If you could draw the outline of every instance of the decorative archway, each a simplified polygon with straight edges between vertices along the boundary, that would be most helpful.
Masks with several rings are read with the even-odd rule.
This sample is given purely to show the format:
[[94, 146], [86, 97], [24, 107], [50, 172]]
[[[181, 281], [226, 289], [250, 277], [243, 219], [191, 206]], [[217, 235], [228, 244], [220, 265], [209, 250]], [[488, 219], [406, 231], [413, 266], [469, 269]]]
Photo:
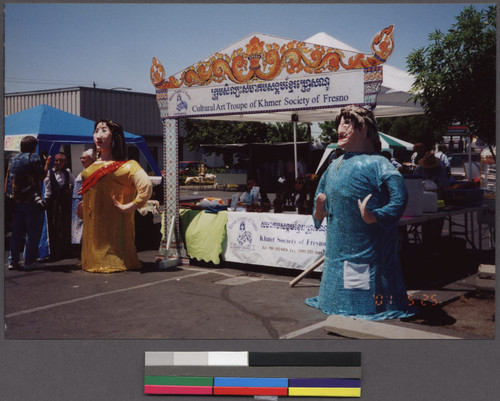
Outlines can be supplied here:
[[258, 33], [250, 35], [175, 75], [166, 78], [162, 64], [154, 57], [150, 73], [151, 81], [156, 89], [157, 100], [164, 129], [165, 203], [164, 222], [165, 234], [157, 256], [161, 269], [181, 264], [182, 252], [179, 230], [178, 139], [178, 120], [184, 118], [218, 119], [256, 121], [286, 121], [301, 122], [322, 121], [334, 119], [339, 109], [348, 105], [356, 104], [372, 109], [376, 106], [383, 79], [383, 65], [393, 51], [394, 45], [392, 25], [377, 33], [371, 44], [372, 54], [357, 53]]

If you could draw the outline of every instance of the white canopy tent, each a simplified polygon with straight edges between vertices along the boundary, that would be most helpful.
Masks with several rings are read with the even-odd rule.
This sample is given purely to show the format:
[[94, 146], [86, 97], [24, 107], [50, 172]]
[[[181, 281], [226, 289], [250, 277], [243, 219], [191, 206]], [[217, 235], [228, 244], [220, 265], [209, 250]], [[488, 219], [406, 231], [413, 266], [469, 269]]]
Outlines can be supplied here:
[[[374, 111], [375, 117], [391, 117], [423, 114], [425, 112], [420, 105], [410, 101], [410, 90], [415, 78], [405, 71], [386, 63], [384, 66], [384, 76], [381, 89], [377, 98], [377, 105]], [[343, 42], [321, 31], [305, 41], [307, 42], [335, 48], [344, 49], [355, 52], [360, 51]], [[333, 151], [330, 146], [325, 151], [323, 158], [329, 157], [329, 151]], [[316, 128], [317, 122], [313, 122], [313, 130]], [[318, 169], [324, 161], [319, 164]], [[401, 141], [397, 138], [393, 138], [399, 141]], [[407, 146], [408, 150], [412, 149]]]
[[[410, 101], [410, 90], [415, 78], [405, 71], [384, 63], [383, 78], [382, 86], [377, 98], [377, 105], [374, 111], [375, 117], [389, 117], [424, 114], [424, 111], [420, 105]], [[343, 49], [358, 53], [358, 50], [325, 33], [321, 32], [307, 39], [306, 42], [334, 48]], [[318, 121], [326, 121], [327, 119]]]
[[[377, 33], [371, 43], [372, 54], [364, 54], [337, 46], [324, 45], [317, 42], [331, 38], [321, 34], [309, 42], [298, 41], [258, 33], [252, 34], [176, 74], [167, 78], [162, 64], [154, 57], [150, 73], [151, 80], [156, 89], [157, 99], [164, 129], [166, 200], [165, 226], [167, 242], [162, 242], [159, 252], [160, 267], [168, 267], [180, 263], [180, 254], [178, 229], [179, 197], [177, 174], [178, 120], [184, 118], [271, 122], [295, 122], [309, 122], [333, 120], [341, 108], [353, 104], [371, 108], [377, 116], [391, 116], [423, 113], [420, 107], [407, 103], [408, 94], [402, 84], [395, 84], [405, 76], [394, 70], [390, 81], [394, 81], [393, 87], [384, 86], [386, 75], [383, 65], [392, 53], [394, 46], [394, 26], [390, 26]], [[177, 251], [173, 249], [177, 243]], [[294, 128], [294, 143], [296, 137]]]

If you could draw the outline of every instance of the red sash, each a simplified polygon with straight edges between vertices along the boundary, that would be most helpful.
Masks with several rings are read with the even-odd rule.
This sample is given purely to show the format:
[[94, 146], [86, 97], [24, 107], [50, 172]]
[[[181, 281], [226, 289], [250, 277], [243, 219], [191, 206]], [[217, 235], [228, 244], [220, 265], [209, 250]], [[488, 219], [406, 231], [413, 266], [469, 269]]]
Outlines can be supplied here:
[[82, 195], [91, 188], [96, 185], [99, 180], [105, 176], [115, 171], [127, 162], [125, 161], [115, 161], [112, 163], [104, 166], [100, 168], [93, 173], [86, 179], [83, 181], [81, 189], [77, 192]]

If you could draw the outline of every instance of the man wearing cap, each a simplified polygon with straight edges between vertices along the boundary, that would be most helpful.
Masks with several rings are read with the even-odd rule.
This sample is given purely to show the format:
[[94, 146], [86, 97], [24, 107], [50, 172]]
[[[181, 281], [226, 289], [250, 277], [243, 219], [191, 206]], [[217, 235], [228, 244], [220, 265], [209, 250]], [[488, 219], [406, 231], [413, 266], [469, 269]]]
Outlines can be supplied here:
[[[432, 181], [436, 186], [436, 188], [429, 188], [428, 184], [424, 182], [424, 188], [427, 190], [437, 191], [439, 199], [442, 188], [448, 185], [448, 175], [446, 169], [441, 163], [440, 159], [435, 156], [434, 152], [429, 151], [419, 160], [418, 165], [414, 170], [413, 174], [422, 177], [422, 179]], [[425, 251], [431, 254], [436, 254], [438, 251], [438, 243], [444, 223], [445, 218], [438, 218], [422, 223], [422, 240]]]
[[446, 169], [432, 151], [430, 151], [425, 153], [423, 157], [419, 160], [418, 164], [415, 168], [413, 174], [421, 176], [425, 180], [430, 180], [434, 182], [437, 186], [440, 189], [448, 184], [448, 178]]

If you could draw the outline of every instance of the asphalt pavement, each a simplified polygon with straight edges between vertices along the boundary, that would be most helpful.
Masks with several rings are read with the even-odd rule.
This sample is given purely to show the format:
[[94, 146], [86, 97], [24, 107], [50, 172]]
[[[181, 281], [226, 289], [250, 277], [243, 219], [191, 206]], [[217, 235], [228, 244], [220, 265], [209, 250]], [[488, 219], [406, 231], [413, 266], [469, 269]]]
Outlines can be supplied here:
[[[324, 327], [328, 316], [304, 303], [305, 298], [318, 295], [321, 273], [312, 273], [292, 288], [289, 284], [301, 271], [261, 266], [222, 263], [218, 265], [203, 263], [194, 260], [175, 268], [160, 270], [156, 261], [156, 249], [141, 249], [138, 254], [144, 265], [142, 270], [110, 274], [95, 274], [82, 271], [77, 258], [42, 264], [40, 269], [29, 272], [21, 270], [7, 270], [7, 251], [4, 256], [5, 267], [4, 286], [6, 339], [330, 339], [359, 338], [356, 334], [340, 334]], [[478, 277], [478, 266], [492, 261], [492, 251], [479, 255], [466, 247], [448, 262], [438, 256], [422, 265], [418, 263], [418, 250], [406, 250], [405, 277], [410, 295], [422, 312], [417, 318], [404, 321], [399, 320], [378, 323], [390, 332], [391, 327], [411, 328], [433, 335], [444, 335], [459, 338], [494, 338], [495, 279]], [[219, 194], [222, 199], [230, 198], [230, 193]], [[218, 193], [205, 191], [204, 196], [213, 196]], [[422, 274], [414, 273], [418, 267]]]

